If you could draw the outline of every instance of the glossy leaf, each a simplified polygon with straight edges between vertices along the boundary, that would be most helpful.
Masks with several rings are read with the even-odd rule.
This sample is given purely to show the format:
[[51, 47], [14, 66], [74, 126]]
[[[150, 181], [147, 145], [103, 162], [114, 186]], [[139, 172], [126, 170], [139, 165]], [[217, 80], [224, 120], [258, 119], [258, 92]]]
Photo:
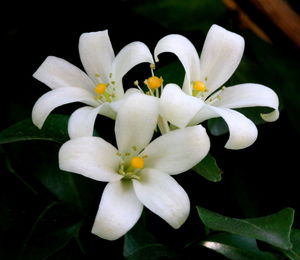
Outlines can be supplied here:
[[282, 250], [283, 253], [292, 260], [299, 260], [300, 258], [300, 230], [298, 229], [292, 229], [291, 234], [291, 241], [293, 245], [291, 249], [289, 250]]
[[213, 182], [217, 182], [221, 180], [222, 178], [221, 173], [222, 175], [222, 172], [218, 166], [215, 159], [212, 155], [208, 154], [202, 161], [195, 166], [194, 165], [193, 170], [208, 180]]
[[284, 209], [277, 213], [268, 216], [256, 218], [240, 219], [227, 217], [219, 214], [200, 207], [197, 207], [200, 218], [205, 225], [209, 228], [214, 230], [223, 231], [248, 237], [257, 239], [265, 242], [277, 247], [284, 249], [289, 249], [293, 246], [290, 240], [291, 225], [292, 226], [294, 218], [294, 211], [292, 208], [288, 208]]
[[66, 142], [69, 138], [67, 131], [68, 116], [63, 115], [53, 114], [48, 117], [42, 129], [40, 130], [33, 124], [31, 119], [26, 119], [19, 122], [5, 129], [0, 132], [0, 144], [10, 143], [19, 141], [36, 140], [43, 140], [55, 142], [62, 143]]
[[184, 1], [178, 0], [149, 0], [147, 1], [143, 1], [135, 5], [133, 9], [134, 11], [151, 19], [161, 24], [166, 27], [170, 28], [174, 28], [178, 30], [185, 30], [189, 31], [194, 30], [202, 30], [206, 31], [214, 22], [224, 14], [225, 10], [225, 6], [221, 1], [217, 0], [203, 0], [199, 1], [189, 0]]
[[200, 242], [201, 245], [205, 247], [215, 251], [218, 253], [223, 255], [229, 259], [236, 260], [274, 260], [278, 259], [272, 254], [267, 252], [260, 251], [258, 247], [255, 239], [241, 236], [233, 234], [223, 233], [219, 233], [221, 234], [214, 235], [210, 237], [204, 241]]

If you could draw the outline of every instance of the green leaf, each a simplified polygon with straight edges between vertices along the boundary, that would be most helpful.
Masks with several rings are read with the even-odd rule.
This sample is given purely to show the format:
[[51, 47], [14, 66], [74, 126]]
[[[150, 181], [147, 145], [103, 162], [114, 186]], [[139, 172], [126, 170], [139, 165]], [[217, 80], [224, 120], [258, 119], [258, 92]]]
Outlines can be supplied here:
[[205, 225], [209, 228], [220, 231], [225, 231], [231, 233], [253, 238], [263, 241], [277, 247], [284, 249], [289, 249], [293, 246], [290, 240], [291, 225], [292, 226], [294, 218], [294, 211], [292, 208], [288, 208], [284, 209], [277, 213], [268, 216], [257, 218], [240, 219], [227, 217], [208, 210], [200, 207], [197, 207], [200, 218]]
[[36, 140], [45, 140], [60, 143], [66, 142], [69, 138], [67, 130], [67, 126], [69, 117], [64, 115], [53, 114], [48, 117], [42, 129], [40, 130], [33, 124], [31, 119], [26, 119], [19, 122], [5, 129], [0, 132], [0, 144], [10, 143], [19, 141]]
[[257, 246], [256, 240], [252, 238], [240, 236], [239, 235], [224, 233], [219, 233], [221, 234], [213, 235], [206, 240], [199, 243], [205, 247], [213, 250], [220, 254], [221, 254], [230, 259], [235, 260], [276, 260], [277, 258], [273, 255], [271, 253], [260, 251]]
[[175, 253], [161, 243], [158, 243], [154, 236], [149, 233], [141, 223], [140, 220], [125, 236], [124, 248], [123, 252], [124, 256], [127, 260], [139, 260], [141, 259], [146, 260], [167, 259], [171, 259], [175, 257]]
[[211, 25], [217, 21], [225, 12], [226, 9], [222, 1], [218, 0], [200, 0], [202, 1], [187, 0], [183, 1], [179, 0], [149, 0], [147, 1], [138, 2], [134, 5], [133, 10], [135, 12], [145, 16], [168, 28], [173, 28], [179, 30], [185, 30], [189, 31], [196, 30], [203, 30], [207, 31]]
[[77, 238], [79, 230], [81, 226], [81, 222], [76, 222], [69, 217], [70, 216], [69, 212], [65, 212], [65, 208], [58, 204], [54, 202], [47, 206], [44, 210], [38, 217], [27, 237], [26, 241], [24, 243], [23, 248], [19, 256], [18, 260], [41, 260], [46, 259], [66, 246], [72, 238]]
[[291, 232], [291, 236], [290, 236], [293, 247], [289, 250], [282, 250], [283, 253], [292, 260], [299, 260], [300, 258], [300, 230], [296, 229], [292, 229]]
[[212, 155], [208, 154], [202, 161], [192, 168], [193, 170], [208, 180], [213, 182], [217, 182], [221, 180], [222, 178], [221, 176], [222, 172], [218, 166], [215, 159]]

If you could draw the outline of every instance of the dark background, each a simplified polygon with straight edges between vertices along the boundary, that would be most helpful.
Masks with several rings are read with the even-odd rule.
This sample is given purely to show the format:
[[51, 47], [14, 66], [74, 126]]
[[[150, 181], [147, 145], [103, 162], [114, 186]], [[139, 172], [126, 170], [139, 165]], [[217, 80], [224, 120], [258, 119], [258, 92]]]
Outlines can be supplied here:
[[[218, 137], [211, 135], [212, 145], [211, 152], [223, 172], [223, 180], [218, 183], [211, 183], [193, 172], [175, 177], [185, 189], [191, 198], [192, 210], [189, 219], [180, 230], [174, 230], [148, 210], [144, 213], [148, 229], [158, 240], [186, 257], [191, 257], [184, 249], [184, 245], [195, 239], [201, 239], [205, 229], [197, 216], [195, 206], [198, 205], [231, 217], [258, 217], [274, 213], [286, 207], [293, 207], [296, 211], [295, 227], [300, 229], [299, 204], [299, 154], [298, 99], [291, 98], [299, 96], [299, 80], [287, 76], [285, 80], [280, 79], [280, 84], [274, 87], [280, 97], [282, 112], [277, 122], [258, 125], [259, 135], [257, 141], [249, 148], [238, 151], [227, 150], [223, 147], [228, 137], [226, 134]], [[200, 52], [207, 30], [186, 30], [167, 27], [157, 21], [133, 11], [138, 1], [99, 1], [95, 3], [87, 2], [66, 4], [50, 2], [45, 2], [30, 6], [14, 2], [7, 5], [2, 11], [7, 16], [2, 23], [5, 25], [2, 55], [2, 75], [1, 130], [19, 121], [30, 117], [34, 102], [49, 89], [31, 76], [48, 55], [53, 55], [62, 58], [81, 68], [78, 50], [78, 40], [81, 33], [108, 29], [115, 54], [128, 43], [138, 40], [147, 44], [152, 52], [159, 38], [171, 33], [179, 33], [189, 38]], [[37, 177], [31, 173], [37, 170], [36, 163], [54, 162], [59, 146], [47, 143], [30, 141], [1, 146], [0, 199], [0, 259], [16, 259], [26, 244], [31, 244], [26, 239], [37, 217], [50, 202], [58, 200], [41, 183]], [[113, 242], [105, 241], [89, 233], [104, 184], [90, 181], [76, 176], [78, 182], [85, 182], [94, 189], [84, 191], [90, 194], [89, 202], [92, 206], [88, 207], [89, 213], [80, 232], [85, 255], [73, 241], [46, 259], [101, 259], [106, 254], [117, 259], [122, 259], [123, 238]], [[268, 47], [270, 51], [275, 50], [288, 60], [287, 64], [294, 70], [299, 63], [299, 49], [265, 17], [250, 6], [245, 5], [243, 9], [256, 16], [256, 22], [267, 32], [273, 43]], [[257, 45], [251, 43], [261, 41], [250, 31], [240, 26], [236, 12], [226, 10], [223, 15], [212, 21], [244, 36], [246, 40], [246, 57], [258, 62], [255, 51]], [[55, 220], [62, 226], [68, 221], [77, 221], [76, 211], [58, 206], [49, 221]], [[148, 67], [142, 65], [126, 75], [124, 86], [130, 86], [138, 73], [140, 82], [149, 75]], [[113, 121], [100, 117], [97, 123], [103, 138], [112, 138]], [[274, 66], [274, 73], [267, 72], [263, 85], [276, 81], [276, 66], [284, 65], [266, 62], [268, 67]], [[59, 108], [54, 112], [70, 114], [77, 104]], [[208, 257], [220, 257], [202, 247], [196, 254]], [[264, 69], [253, 63], [253, 77], [264, 73]], [[175, 60], [172, 55], [166, 55], [162, 65]], [[291, 79], [296, 83], [294, 88], [285, 86]], [[248, 73], [244, 82], [252, 82], [252, 74]], [[35, 192], [24, 184], [23, 180], [34, 188]], [[35, 257], [27, 259], [40, 259], [38, 249]], [[62, 216], [56, 217], [56, 212], [63, 212]], [[41, 242], [40, 248], [48, 246]], [[249, 43], [246, 39], [256, 39]], [[186, 19], [192, 19], [187, 15]], [[38, 242], [39, 233], [36, 237]]]

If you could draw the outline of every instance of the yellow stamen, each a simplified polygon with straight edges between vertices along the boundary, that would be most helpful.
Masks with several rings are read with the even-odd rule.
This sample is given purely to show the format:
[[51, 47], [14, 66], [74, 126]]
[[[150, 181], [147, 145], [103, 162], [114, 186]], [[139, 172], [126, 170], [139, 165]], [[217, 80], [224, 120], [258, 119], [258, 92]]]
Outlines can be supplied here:
[[102, 83], [98, 83], [100, 84], [97, 84], [95, 88], [95, 92], [98, 94], [104, 94], [108, 85], [109, 84]]
[[141, 157], [134, 157], [132, 158], [130, 163], [132, 167], [139, 169], [142, 169], [144, 166], [144, 159]]
[[151, 76], [153, 77], [149, 77], [146, 81], [145, 79], [145, 84], [151, 89], [156, 89], [160, 87], [161, 87], [162, 83], [163, 83], [163, 79], [161, 78], [156, 77], [158, 76]]
[[193, 89], [200, 92], [206, 92], [207, 90], [206, 86], [205, 85], [202, 81], [194, 81], [193, 84]]

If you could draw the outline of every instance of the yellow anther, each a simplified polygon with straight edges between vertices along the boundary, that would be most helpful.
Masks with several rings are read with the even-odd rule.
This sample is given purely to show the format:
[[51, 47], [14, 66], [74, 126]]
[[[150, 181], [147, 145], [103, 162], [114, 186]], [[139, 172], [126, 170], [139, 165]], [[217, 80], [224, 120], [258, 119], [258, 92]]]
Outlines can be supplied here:
[[109, 84], [102, 83], [98, 83], [100, 84], [97, 84], [95, 88], [95, 92], [98, 94], [104, 94], [108, 85]]
[[142, 169], [144, 166], [144, 159], [141, 157], [132, 157], [131, 162], [130, 161], [131, 166], [138, 169]]
[[193, 89], [200, 92], [206, 92], [207, 90], [206, 86], [205, 85], [202, 81], [194, 81], [193, 84]]
[[149, 77], [146, 81], [145, 79], [145, 84], [151, 89], [156, 89], [160, 87], [161, 87], [162, 83], [163, 83], [163, 79], [161, 78], [156, 77], [158, 76], [151, 76], [153, 77]]

